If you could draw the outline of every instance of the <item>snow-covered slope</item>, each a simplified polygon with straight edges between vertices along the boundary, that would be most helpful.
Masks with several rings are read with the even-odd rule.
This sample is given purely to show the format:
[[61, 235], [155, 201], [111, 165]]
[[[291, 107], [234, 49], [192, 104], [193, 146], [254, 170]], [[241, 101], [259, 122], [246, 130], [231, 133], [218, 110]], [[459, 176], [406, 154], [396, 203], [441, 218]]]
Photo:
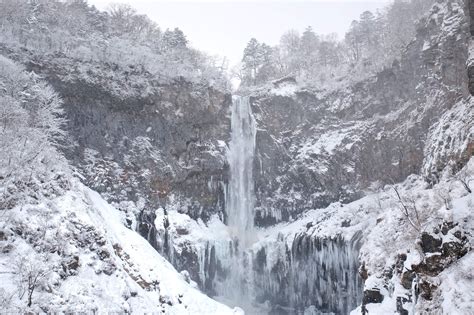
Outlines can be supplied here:
[[[149, 243], [135, 232], [126, 228], [122, 222], [121, 213], [111, 206], [95, 192], [77, 182], [73, 182], [72, 189], [62, 196], [40, 202], [36, 205], [31, 204], [1, 212], [0, 239], [0, 307], [3, 311], [18, 313], [28, 311], [39, 312], [111, 312], [122, 313], [129, 312], [140, 313], [147, 312], [171, 314], [236, 314], [239, 310], [233, 310], [211, 299], [196, 289], [161, 256], [155, 251]], [[29, 287], [33, 291], [31, 308], [27, 308]]]

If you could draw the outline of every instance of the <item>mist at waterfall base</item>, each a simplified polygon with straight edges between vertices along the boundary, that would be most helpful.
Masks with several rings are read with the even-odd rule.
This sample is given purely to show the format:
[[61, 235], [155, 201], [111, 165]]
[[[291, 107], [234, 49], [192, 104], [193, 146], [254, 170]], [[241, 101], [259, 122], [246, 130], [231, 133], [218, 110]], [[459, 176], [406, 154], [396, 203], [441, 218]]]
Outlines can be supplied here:
[[331, 314], [347, 314], [361, 301], [362, 282], [358, 275], [358, 259], [359, 243], [357, 237], [351, 240], [314, 237], [306, 234], [296, 235], [290, 243], [278, 236], [275, 240], [262, 234], [263, 230], [254, 227], [254, 213], [255, 199], [253, 166], [256, 153], [256, 123], [248, 97], [234, 97], [231, 115], [231, 139], [227, 155], [230, 173], [226, 194], [227, 227], [232, 241], [227, 245], [214, 243], [215, 254], [227, 276], [213, 281], [217, 300], [230, 306], [242, 308], [246, 314], [303, 314], [308, 315]]

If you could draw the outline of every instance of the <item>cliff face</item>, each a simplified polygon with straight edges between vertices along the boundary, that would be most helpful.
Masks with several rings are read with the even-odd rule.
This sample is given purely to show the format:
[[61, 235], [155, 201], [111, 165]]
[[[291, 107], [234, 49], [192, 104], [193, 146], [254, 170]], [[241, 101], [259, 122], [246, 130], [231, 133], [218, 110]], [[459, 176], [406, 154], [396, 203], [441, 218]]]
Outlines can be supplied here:
[[[402, 58], [370, 79], [358, 83], [344, 82], [335, 91], [321, 91], [300, 87], [290, 80], [274, 82], [272, 86], [254, 93], [253, 104], [259, 127], [257, 138], [258, 158], [255, 164], [257, 171], [256, 185], [258, 204], [256, 222], [260, 225], [266, 225], [281, 221], [286, 221], [307, 209], [323, 207], [334, 201], [349, 201], [360, 197], [365, 189], [377, 182], [386, 183], [400, 182], [410, 174], [420, 174], [423, 166], [425, 142], [430, 129], [444, 113], [469, 95], [466, 62], [468, 58], [469, 20], [467, 8], [463, 1], [439, 1], [419, 24], [416, 37], [403, 54]], [[434, 181], [440, 169], [427, 167], [424, 175]]]
[[134, 226], [136, 217], [140, 217], [137, 228], [145, 235], [152, 230], [153, 212], [160, 207], [166, 208], [169, 203], [179, 204], [180, 211], [187, 213], [194, 219], [200, 218], [207, 220], [214, 212], [224, 217], [224, 184], [227, 179], [225, 161], [225, 143], [230, 135], [229, 107], [231, 103], [230, 95], [211, 88], [204, 84], [194, 84], [178, 79], [163, 83], [138, 67], [122, 69], [112, 64], [84, 64], [60, 55], [38, 57], [25, 51], [17, 52], [3, 48], [4, 53], [24, 63], [28, 69], [45, 78], [62, 97], [68, 121], [66, 128], [73, 141], [66, 145], [66, 155], [84, 178], [85, 184], [96, 190], [128, 214], [129, 224]]

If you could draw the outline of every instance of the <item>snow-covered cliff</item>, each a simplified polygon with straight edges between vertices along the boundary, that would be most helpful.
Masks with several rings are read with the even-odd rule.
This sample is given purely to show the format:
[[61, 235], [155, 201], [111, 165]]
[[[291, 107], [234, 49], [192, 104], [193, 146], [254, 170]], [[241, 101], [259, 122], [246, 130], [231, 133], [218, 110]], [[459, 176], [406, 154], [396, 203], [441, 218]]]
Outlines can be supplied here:
[[[394, 61], [393, 65], [364, 80], [356, 81], [352, 78], [343, 81], [331, 90], [319, 90], [301, 85], [293, 80], [276, 81], [253, 92], [253, 104], [258, 126], [256, 170], [257, 222], [261, 225], [267, 225], [293, 218], [306, 209], [323, 207], [335, 201], [347, 202], [360, 198], [371, 185], [394, 183], [404, 180], [409, 174], [421, 174], [434, 183], [451, 155], [427, 143], [436, 142], [438, 147], [445, 147], [449, 150], [462, 150], [468, 158], [472, 152], [472, 148], [467, 148], [472, 141], [469, 126], [470, 106], [466, 66], [470, 41], [469, 24], [470, 18], [464, 1], [438, 1], [418, 24], [416, 36], [406, 48], [400, 60]], [[459, 124], [465, 132], [447, 139], [442, 145], [429, 134], [440, 119], [446, 120], [447, 115], [461, 115], [467, 119]], [[453, 147], [445, 142], [460, 141]], [[438, 153], [425, 152], [425, 148]]]

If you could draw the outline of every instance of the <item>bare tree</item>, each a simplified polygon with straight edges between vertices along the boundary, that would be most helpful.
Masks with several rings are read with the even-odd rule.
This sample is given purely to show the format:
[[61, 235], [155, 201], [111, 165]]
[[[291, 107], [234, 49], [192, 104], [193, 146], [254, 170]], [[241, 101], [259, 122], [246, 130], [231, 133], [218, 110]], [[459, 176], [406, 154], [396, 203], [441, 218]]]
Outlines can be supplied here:
[[468, 170], [468, 168], [466, 167], [455, 175], [454, 178], [462, 184], [466, 191], [470, 194], [472, 193], [472, 190], [470, 186], [470, 183], [474, 181], [474, 179], [472, 175]]
[[40, 263], [45, 260], [38, 260], [31, 257], [20, 257], [15, 263], [13, 267], [14, 268], [13, 272], [17, 277], [17, 281], [19, 298], [22, 299], [26, 294], [27, 300], [27, 306], [31, 308], [32, 302], [33, 294], [37, 288], [41, 285], [46, 277], [50, 271], [46, 266], [48, 265]]
[[442, 199], [445, 206], [447, 210], [451, 210], [452, 208], [452, 199], [450, 193], [450, 189], [446, 187], [439, 187], [435, 189], [435, 190], [438, 196]]
[[415, 230], [420, 231], [421, 224], [420, 219], [419, 212], [417, 208], [416, 201], [414, 198], [410, 198], [402, 197], [399, 191], [396, 186], [397, 185], [392, 185], [391, 187], [395, 193], [396, 198], [398, 202], [400, 209], [407, 220], [410, 224]]
[[4, 70], [0, 74], [0, 80], [4, 82], [0, 86], [0, 145], [7, 154], [0, 156], [0, 165], [5, 169], [11, 169], [15, 166], [23, 168], [40, 154], [44, 147], [56, 144], [65, 134], [62, 128], [65, 121], [63, 117], [62, 102], [52, 88], [40, 81], [38, 77], [33, 74], [26, 73], [23, 68], [6, 58], [0, 57], [0, 70]]

